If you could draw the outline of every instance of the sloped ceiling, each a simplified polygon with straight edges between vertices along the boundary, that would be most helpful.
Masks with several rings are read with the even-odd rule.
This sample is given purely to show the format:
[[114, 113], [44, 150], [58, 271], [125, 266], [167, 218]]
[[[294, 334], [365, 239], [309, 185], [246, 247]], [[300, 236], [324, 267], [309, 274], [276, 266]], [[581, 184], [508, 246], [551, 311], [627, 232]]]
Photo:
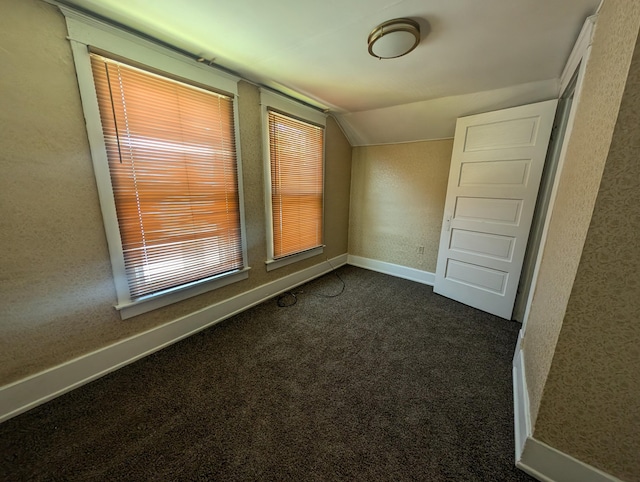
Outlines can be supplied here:
[[[333, 113], [354, 146], [452, 137], [456, 117], [474, 113], [552, 98], [558, 95], [558, 79], [585, 18], [595, 12], [600, 0], [275, 0], [269, 3], [262, 0], [65, 0], [61, 3], [76, 6], [170, 44], [232, 71], [253, 82], [273, 88]], [[368, 34], [380, 22], [399, 17], [411, 17], [420, 24], [423, 38], [419, 46], [407, 57], [379, 61], [368, 54], [366, 42]]]

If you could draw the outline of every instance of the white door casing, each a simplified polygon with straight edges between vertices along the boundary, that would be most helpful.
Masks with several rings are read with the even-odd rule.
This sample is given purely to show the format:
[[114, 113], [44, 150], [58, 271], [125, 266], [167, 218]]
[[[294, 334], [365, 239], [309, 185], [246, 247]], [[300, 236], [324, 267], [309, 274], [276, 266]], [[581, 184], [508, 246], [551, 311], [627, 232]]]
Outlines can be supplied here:
[[457, 120], [435, 279], [434, 292], [507, 319], [511, 317], [527, 242], [557, 104], [554, 100], [460, 118]]

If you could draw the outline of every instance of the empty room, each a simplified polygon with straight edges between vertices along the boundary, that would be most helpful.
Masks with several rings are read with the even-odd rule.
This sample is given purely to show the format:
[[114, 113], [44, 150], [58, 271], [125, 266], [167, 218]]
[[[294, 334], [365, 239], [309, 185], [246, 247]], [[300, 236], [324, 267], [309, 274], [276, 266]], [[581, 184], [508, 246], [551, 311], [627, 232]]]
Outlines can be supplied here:
[[458, 0], [238, 1], [0, 0], [0, 137], [2, 172], [0, 179], [0, 480], [317, 480], [640, 481], [640, 204], [636, 201], [640, 176], [640, 2], [629, 0]]

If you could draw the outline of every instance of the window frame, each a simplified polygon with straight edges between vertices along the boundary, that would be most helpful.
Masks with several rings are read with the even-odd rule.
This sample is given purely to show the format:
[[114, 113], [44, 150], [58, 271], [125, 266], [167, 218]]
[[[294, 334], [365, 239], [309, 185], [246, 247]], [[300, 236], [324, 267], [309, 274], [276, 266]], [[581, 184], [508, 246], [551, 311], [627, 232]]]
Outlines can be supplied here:
[[[260, 98], [262, 122], [264, 180], [265, 190], [265, 204], [267, 251], [266, 270], [270, 271], [320, 254], [324, 253], [325, 215], [325, 179], [326, 127], [326, 114], [314, 108], [260, 87]], [[322, 192], [322, 233], [323, 241], [320, 246], [278, 258], [274, 258], [274, 243], [273, 220], [271, 175], [269, 122], [269, 109], [273, 109], [279, 113], [289, 116], [301, 121], [320, 126], [324, 129], [322, 152], [322, 171], [323, 175]]]
[[[237, 95], [237, 77], [198, 63], [193, 59], [67, 7], [59, 6], [65, 17], [77, 75], [94, 171], [112, 267], [117, 299], [115, 307], [120, 313], [121, 318], [125, 319], [204, 293], [248, 278], [248, 264], [242, 176], [242, 159], [240, 147]], [[233, 101], [240, 225], [243, 265], [241, 269], [202, 280], [192, 282], [133, 300], [130, 294], [126, 272], [121, 238], [97, 97], [90, 60], [90, 49], [146, 67], [152, 72], [165, 73], [167, 78], [176, 77], [185, 81], [206, 86], [231, 96]]]

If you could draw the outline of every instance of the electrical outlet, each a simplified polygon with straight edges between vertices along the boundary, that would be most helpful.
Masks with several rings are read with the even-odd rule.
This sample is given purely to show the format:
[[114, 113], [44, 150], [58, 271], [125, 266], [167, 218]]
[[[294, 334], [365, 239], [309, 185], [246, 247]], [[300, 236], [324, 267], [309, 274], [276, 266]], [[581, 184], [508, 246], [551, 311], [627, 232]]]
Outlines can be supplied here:
[[418, 253], [422, 255], [423, 253], [424, 255], [424, 246], [419, 246], [418, 249]]

